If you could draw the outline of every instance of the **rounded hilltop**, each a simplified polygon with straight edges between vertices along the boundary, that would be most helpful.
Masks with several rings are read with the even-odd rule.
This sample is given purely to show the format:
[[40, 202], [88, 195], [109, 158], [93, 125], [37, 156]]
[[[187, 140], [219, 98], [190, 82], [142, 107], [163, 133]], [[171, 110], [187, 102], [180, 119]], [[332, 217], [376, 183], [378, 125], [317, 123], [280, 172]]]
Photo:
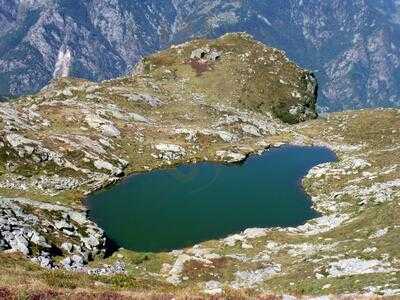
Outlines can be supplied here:
[[145, 58], [134, 68], [133, 75], [150, 76], [162, 82], [169, 80], [178, 81], [183, 79], [187, 81], [186, 89], [194, 93], [206, 93], [209, 101], [214, 102], [226, 103], [241, 108], [245, 108], [264, 113], [270, 112], [283, 121], [289, 123], [295, 123], [316, 118], [317, 84], [316, 80], [311, 72], [303, 69], [290, 60], [282, 50], [269, 47], [255, 40], [249, 35], [245, 33], [230, 33], [216, 39], [198, 39], [178, 45]]

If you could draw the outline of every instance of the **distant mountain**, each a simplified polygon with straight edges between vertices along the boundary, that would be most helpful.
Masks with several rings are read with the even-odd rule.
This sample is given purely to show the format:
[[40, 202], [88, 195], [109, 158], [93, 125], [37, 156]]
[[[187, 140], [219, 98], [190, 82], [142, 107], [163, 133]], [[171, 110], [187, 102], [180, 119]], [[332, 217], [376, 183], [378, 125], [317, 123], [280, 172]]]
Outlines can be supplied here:
[[271, 0], [267, 1], [251, 0], [57, 0], [0, 0], [0, 94], [18, 95], [38, 90], [55, 77], [69, 75], [95, 80], [109, 79], [129, 72], [142, 56], [194, 37], [202, 36], [215, 37], [230, 31], [245, 31], [264, 43], [283, 49], [299, 64], [314, 71], [320, 83], [319, 102], [321, 108], [328, 110], [382, 106], [400, 106], [400, 0]]

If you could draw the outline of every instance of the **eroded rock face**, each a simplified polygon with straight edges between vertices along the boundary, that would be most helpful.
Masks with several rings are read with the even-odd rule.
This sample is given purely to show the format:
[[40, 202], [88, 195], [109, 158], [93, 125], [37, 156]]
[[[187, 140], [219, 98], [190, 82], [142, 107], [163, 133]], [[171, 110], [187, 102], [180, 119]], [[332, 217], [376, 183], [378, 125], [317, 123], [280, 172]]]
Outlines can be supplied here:
[[328, 270], [329, 276], [335, 277], [339, 277], [343, 276], [360, 274], [377, 273], [384, 273], [396, 271], [397, 270], [391, 267], [390, 263], [382, 261], [376, 260], [364, 260], [357, 258], [352, 258], [348, 259], [344, 259], [336, 262], [332, 262]]
[[264, 268], [253, 271], [239, 271], [235, 273], [235, 281], [231, 283], [232, 288], [236, 289], [245, 288], [253, 288], [270, 277], [275, 275], [281, 272], [281, 268], [280, 265], [272, 265]]

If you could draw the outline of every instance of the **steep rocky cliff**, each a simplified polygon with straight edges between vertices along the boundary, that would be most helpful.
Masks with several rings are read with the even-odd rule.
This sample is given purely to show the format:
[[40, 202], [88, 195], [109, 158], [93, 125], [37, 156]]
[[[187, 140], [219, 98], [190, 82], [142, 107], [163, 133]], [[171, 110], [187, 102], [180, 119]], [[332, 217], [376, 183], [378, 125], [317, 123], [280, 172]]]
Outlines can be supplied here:
[[71, 75], [92, 80], [110, 79], [129, 72], [131, 67], [142, 57], [174, 43], [178, 43], [197, 36], [215, 37], [230, 31], [245, 31], [255, 36], [258, 40], [286, 51], [290, 57], [303, 66], [314, 71], [320, 83], [320, 109], [337, 109], [382, 106], [398, 106], [400, 102], [399, 68], [400, 18], [398, 1], [391, 0], [322, 1], [318, 0], [296, 1], [281, 1], [231, 0], [227, 1], [191, 0], [145, 1], [107, 0], [76, 1], [38, 0], [25, 1], [19, 0], [1, 0], [0, 5], [0, 95], [28, 93], [40, 89], [56, 76]]

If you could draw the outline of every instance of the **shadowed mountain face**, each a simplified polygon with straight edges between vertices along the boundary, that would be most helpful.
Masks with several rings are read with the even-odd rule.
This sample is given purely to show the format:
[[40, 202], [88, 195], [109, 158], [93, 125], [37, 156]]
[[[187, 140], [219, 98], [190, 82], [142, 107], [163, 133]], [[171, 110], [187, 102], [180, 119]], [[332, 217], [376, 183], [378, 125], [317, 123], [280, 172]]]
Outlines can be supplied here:
[[38, 90], [56, 76], [75, 76], [95, 80], [109, 79], [129, 72], [142, 56], [198, 36], [214, 37], [230, 31], [246, 31], [262, 42], [285, 50], [289, 56], [301, 65], [314, 71], [320, 83], [319, 104], [322, 109], [335, 110], [375, 106], [400, 106], [400, 0], [334, 0], [330, 1], [312, 0], [263, 1], [253, 0], [168, 0], [164, 1], [92, 0], [0, 0], [0, 95], [18, 95]]

